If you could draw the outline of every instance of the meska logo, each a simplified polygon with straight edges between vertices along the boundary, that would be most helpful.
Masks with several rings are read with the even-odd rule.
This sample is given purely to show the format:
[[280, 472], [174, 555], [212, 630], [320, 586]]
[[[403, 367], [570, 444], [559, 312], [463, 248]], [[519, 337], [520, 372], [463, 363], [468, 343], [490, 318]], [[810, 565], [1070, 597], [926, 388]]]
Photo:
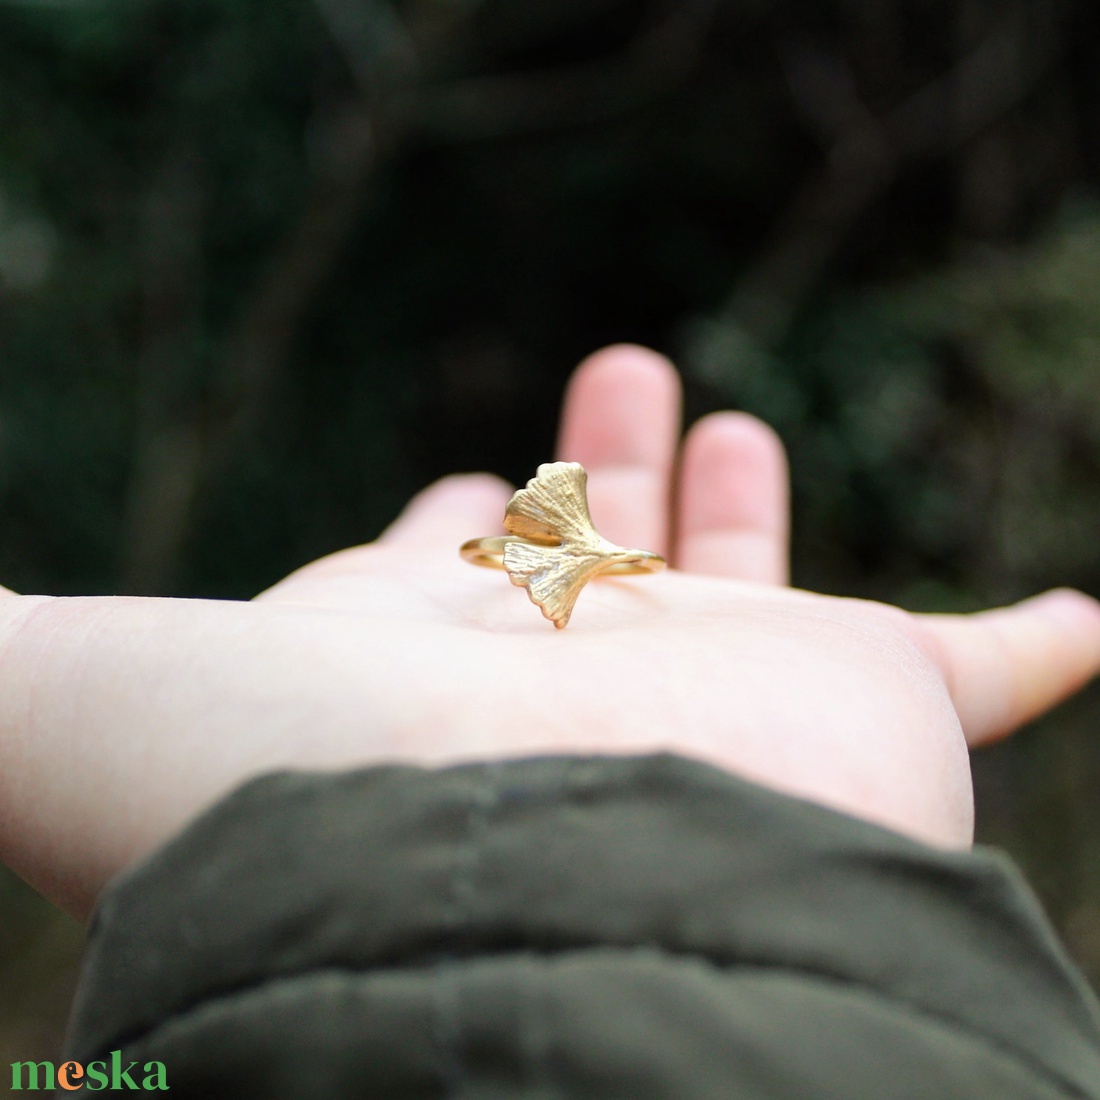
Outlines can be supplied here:
[[[28, 1061], [12, 1063], [11, 1091], [24, 1091], [53, 1090], [55, 1086], [66, 1091], [75, 1091], [85, 1088], [90, 1091], [130, 1089], [168, 1090], [165, 1066], [159, 1060], [145, 1063], [140, 1074], [136, 1069], [138, 1062], [132, 1061], [123, 1069], [121, 1051], [116, 1050], [109, 1053], [109, 1061], [91, 1061], [86, 1066], [74, 1061], [67, 1061], [55, 1067], [51, 1061], [35, 1062]], [[142, 1077], [140, 1083], [134, 1078], [133, 1072]]]

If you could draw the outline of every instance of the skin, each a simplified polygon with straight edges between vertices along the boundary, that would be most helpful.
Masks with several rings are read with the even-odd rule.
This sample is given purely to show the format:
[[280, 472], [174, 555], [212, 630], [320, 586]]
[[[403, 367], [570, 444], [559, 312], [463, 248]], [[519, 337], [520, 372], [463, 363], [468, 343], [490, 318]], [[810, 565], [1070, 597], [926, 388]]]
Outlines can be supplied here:
[[824, 596], [788, 588], [788, 482], [784, 449], [770, 428], [746, 414], [723, 412], [699, 420], [681, 441], [679, 375], [665, 359], [640, 347], [616, 346], [592, 355], [575, 371], [565, 397], [557, 457], [588, 468], [590, 508], [597, 530], [616, 543], [664, 552], [674, 568], [653, 577], [596, 579], [582, 592], [568, 629], [558, 632], [503, 574], [462, 563], [456, 547], [471, 536], [497, 533], [512, 487], [487, 474], [449, 477], [422, 491], [378, 541], [317, 560], [249, 602], [127, 598], [56, 598], [0, 594], [0, 857], [49, 898], [84, 917], [109, 878], [156, 848], [216, 799], [251, 776], [279, 768], [334, 768], [398, 761], [428, 765], [546, 753], [637, 753], [670, 749], [939, 846], [962, 849], [972, 844], [973, 805], [968, 748], [1001, 737], [1065, 698], [1100, 670], [1100, 605], [1081, 593], [1061, 589], [1007, 608], [966, 616], [918, 616], [878, 603]]

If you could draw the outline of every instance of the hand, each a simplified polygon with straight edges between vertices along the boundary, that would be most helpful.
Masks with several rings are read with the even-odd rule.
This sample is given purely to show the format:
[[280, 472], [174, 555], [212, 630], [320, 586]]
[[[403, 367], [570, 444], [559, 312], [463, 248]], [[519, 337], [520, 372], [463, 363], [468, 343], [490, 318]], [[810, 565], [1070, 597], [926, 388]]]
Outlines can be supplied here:
[[654, 577], [595, 580], [583, 591], [568, 629], [557, 632], [504, 574], [470, 567], [456, 553], [463, 539], [497, 532], [512, 488], [486, 474], [444, 479], [420, 493], [378, 541], [309, 564], [249, 603], [132, 598], [51, 598], [12, 595], [0, 599], [0, 856], [47, 896], [82, 916], [110, 876], [159, 845], [206, 806], [248, 777], [281, 767], [334, 768], [396, 760], [426, 764], [541, 753], [630, 753], [671, 749], [928, 841], [961, 848], [971, 842], [973, 810], [967, 747], [1001, 736], [1070, 694], [1100, 668], [1100, 605], [1078, 593], [1060, 590], [1014, 607], [966, 617], [913, 615], [879, 604], [787, 589], [787, 478], [782, 447], [769, 428], [745, 414], [719, 413], [699, 421], [679, 445], [679, 377], [665, 360], [640, 348], [616, 347], [596, 354], [577, 370], [566, 397], [558, 456], [587, 466], [593, 522], [612, 541], [665, 553], [676, 568]]

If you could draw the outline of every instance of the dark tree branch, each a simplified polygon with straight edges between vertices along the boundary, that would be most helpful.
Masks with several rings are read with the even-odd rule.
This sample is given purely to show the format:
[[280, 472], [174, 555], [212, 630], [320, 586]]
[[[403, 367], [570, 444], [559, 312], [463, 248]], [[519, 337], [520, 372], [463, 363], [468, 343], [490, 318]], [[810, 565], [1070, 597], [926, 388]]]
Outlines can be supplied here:
[[1031, 39], [1024, 9], [1017, 6], [982, 43], [942, 77], [925, 86], [893, 110], [876, 117], [859, 100], [854, 81], [840, 57], [825, 51], [791, 50], [788, 70], [794, 100], [830, 145], [826, 163], [803, 186], [779, 226], [765, 254], [739, 284], [722, 314], [766, 347], [780, 343], [802, 301], [820, 279], [860, 216], [888, 189], [908, 162], [945, 155], [973, 138], [1017, 104], [1051, 62], [1055, 53], [1050, 42]]
[[[682, 81], [692, 70], [718, 0], [690, 0], [651, 25], [620, 55], [589, 64], [516, 77], [470, 78], [421, 91], [423, 61], [418, 59], [419, 46], [399, 22], [393, 8], [372, 0], [355, 4], [343, 0], [313, 0], [352, 77], [358, 96], [318, 131], [323, 135], [313, 189], [298, 219], [275, 248], [226, 343], [226, 362], [213, 408], [176, 410], [174, 416], [150, 415], [136, 461], [129, 522], [131, 551], [126, 570], [129, 586], [140, 591], [170, 592], [204, 491], [251, 439], [296, 339], [366, 200], [371, 175], [379, 161], [412, 140], [461, 141], [605, 119], [630, 111]], [[445, 59], [448, 51], [435, 42], [433, 56]]]
[[719, 0], [695, 0], [681, 4], [642, 32], [621, 53], [595, 61], [538, 72], [512, 75], [470, 77], [435, 87], [425, 86], [412, 106], [413, 124], [423, 139], [441, 142], [457, 142], [500, 137], [605, 121], [633, 111], [677, 86], [693, 71]]

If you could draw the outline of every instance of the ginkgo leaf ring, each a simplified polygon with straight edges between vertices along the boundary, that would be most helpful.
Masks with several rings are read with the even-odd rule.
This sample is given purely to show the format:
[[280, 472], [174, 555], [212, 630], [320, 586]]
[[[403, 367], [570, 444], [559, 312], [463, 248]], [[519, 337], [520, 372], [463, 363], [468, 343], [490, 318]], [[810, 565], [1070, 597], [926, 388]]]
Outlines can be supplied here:
[[614, 545], [596, 532], [589, 515], [586, 492], [587, 474], [578, 463], [556, 462], [539, 465], [536, 476], [513, 495], [506, 508], [504, 526], [509, 535], [478, 538], [464, 542], [459, 551], [464, 560], [479, 565], [506, 570], [513, 584], [526, 588], [531, 599], [558, 628], [565, 628], [581, 589], [598, 574], [632, 574], [658, 572], [666, 566], [665, 559], [656, 553]]

